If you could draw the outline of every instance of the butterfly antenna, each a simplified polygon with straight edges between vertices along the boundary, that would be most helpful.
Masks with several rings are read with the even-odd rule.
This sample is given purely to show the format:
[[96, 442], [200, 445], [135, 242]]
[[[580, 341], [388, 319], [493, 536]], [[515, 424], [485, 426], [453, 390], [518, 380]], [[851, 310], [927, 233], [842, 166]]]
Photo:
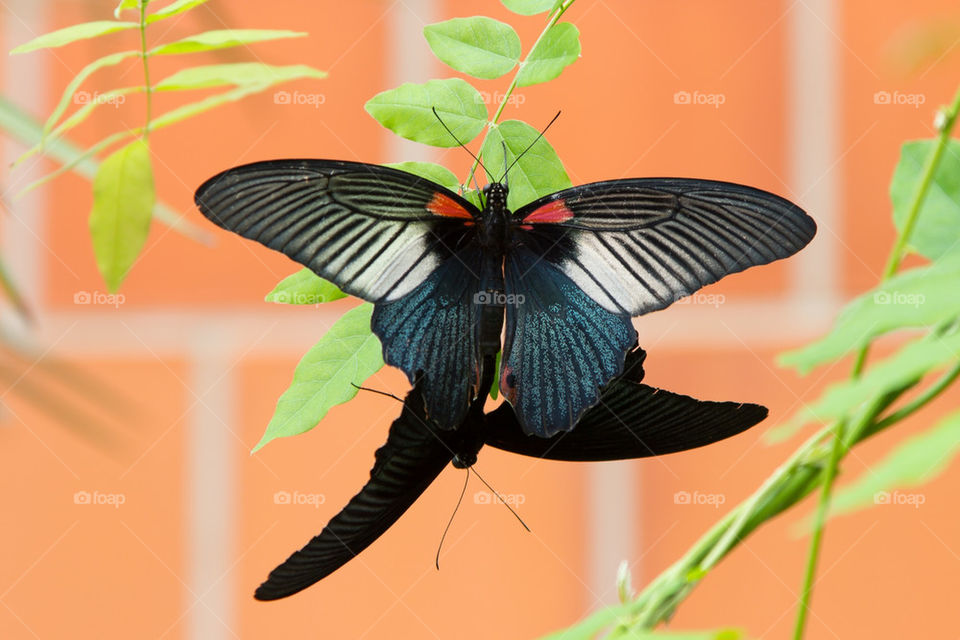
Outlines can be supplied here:
[[435, 116], [443, 127], [456, 142], [461, 147], [474, 159], [485, 172], [489, 173], [479, 157], [476, 155], [463, 143], [459, 139], [445, 123], [439, 115], [435, 107], [432, 107], [432, 111]]
[[436, 569], [439, 570], [439, 559], [443, 544], [455, 516], [461, 504], [466, 491], [470, 469], [467, 467], [465, 477], [464, 484], [454, 510], [446, 526], [438, 546], [435, 562]]
[[533, 142], [518, 155], [505, 171], [503, 176], [499, 182], [503, 182], [506, 178], [508, 173], [519, 160], [542, 138], [550, 127], [559, 117], [561, 113], [559, 110], [556, 115], [551, 120], [538, 135]]
[[514, 516], [529, 533], [531, 530], [516, 511], [515, 511], [491, 485], [473, 468], [473, 472], [481, 481], [497, 498]]
[[403, 400], [397, 396], [391, 393], [357, 385], [351, 382], [351, 385], [355, 388], [359, 390], [366, 391], [389, 397], [390, 397], [402, 403], [403, 403]]
[[504, 140], [502, 140], [502, 147], [504, 158], [504, 164], [505, 172], [503, 177], [503, 181], [505, 188], [509, 189], [508, 179], [508, 175], [507, 162], [508, 164], [507, 148], [506, 144]]

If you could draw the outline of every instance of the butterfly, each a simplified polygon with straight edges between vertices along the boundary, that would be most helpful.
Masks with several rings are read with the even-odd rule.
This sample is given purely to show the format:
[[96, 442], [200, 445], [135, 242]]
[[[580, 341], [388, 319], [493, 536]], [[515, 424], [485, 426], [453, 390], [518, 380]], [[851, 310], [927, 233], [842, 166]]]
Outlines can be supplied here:
[[702, 401], [642, 384], [645, 352], [638, 347], [627, 353], [624, 371], [604, 388], [599, 402], [584, 413], [574, 430], [561, 432], [547, 439], [525, 435], [511, 406], [505, 403], [485, 415], [483, 396], [473, 401], [462, 423], [452, 430], [440, 428], [427, 414], [423, 382], [420, 378], [405, 398], [400, 416], [391, 425], [386, 443], [377, 450], [369, 481], [317, 536], [270, 573], [268, 579], [254, 592], [258, 600], [275, 600], [295, 594], [331, 574], [368, 547], [391, 527], [450, 463], [459, 468], [472, 467], [481, 448], [486, 445], [527, 456], [561, 461], [611, 461], [662, 455], [704, 446], [737, 434], [761, 422], [767, 415], [767, 408], [753, 404]]
[[498, 387], [512, 406], [523, 432], [547, 438], [571, 429], [600, 398], [600, 389], [623, 370], [625, 356], [638, 337], [630, 318], [658, 310], [729, 274], [787, 257], [802, 249], [815, 235], [816, 223], [791, 201], [761, 190], [727, 182], [679, 178], [639, 178], [598, 182], [562, 190], [510, 211], [507, 207], [508, 184], [493, 181], [483, 189], [482, 209], [433, 181], [399, 170], [371, 164], [331, 160], [294, 159], [264, 161], [232, 168], [207, 180], [194, 196], [200, 211], [217, 225], [282, 252], [350, 294], [374, 303], [371, 328], [381, 341], [385, 362], [404, 371], [411, 382], [421, 376], [426, 415], [441, 429], [452, 430], [462, 423], [472, 400], [486, 393], [481, 384], [483, 360], [502, 351]]

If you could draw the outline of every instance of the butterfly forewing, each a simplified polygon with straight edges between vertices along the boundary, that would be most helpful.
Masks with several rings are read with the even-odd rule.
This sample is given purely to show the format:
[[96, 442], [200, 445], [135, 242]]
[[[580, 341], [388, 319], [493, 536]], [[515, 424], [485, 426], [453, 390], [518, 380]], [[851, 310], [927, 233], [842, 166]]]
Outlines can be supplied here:
[[370, 301], [396, 300], [414, 289], [455, 251], [470, 229], [479, 211], [457, 195], [432, 182], [398, 170], [369, 164], [322, 160], [275, 160], [240, 166], [216, 175], [199, 188], [195, 198], [200, 211], [215, 224], [282, 252], [352, 294]]
[[609, 311], [634, 316], [663, 308], [726, 275], [792, 255], [806, 245], [815, 235], [816, 225], [799, 207], [776, 195], [749, 187], [724, 182], [673, 178], [619, 180], [589, 184], [555, 193], [525, 206], [515, 212], [512, 222], [516, 240], [557, 266], [594, 300]]

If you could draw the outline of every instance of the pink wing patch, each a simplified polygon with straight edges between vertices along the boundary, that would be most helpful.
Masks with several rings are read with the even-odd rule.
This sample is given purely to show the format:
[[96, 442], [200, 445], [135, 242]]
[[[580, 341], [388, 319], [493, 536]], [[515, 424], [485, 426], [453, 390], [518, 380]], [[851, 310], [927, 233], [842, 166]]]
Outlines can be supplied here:
[[461, 218], [472, 220], [471, 214], [463, 207], [453, 199], [440, 192], [436, 192], [431, 201], [426, 205], [426, 209], [435, 215], [446, 217]]
[[573, 213], [566, 205], [562, 199], [557, 199], [537, 208], [521, 221], [528, 224], [543, 223], [562, 223], [574, 217]]

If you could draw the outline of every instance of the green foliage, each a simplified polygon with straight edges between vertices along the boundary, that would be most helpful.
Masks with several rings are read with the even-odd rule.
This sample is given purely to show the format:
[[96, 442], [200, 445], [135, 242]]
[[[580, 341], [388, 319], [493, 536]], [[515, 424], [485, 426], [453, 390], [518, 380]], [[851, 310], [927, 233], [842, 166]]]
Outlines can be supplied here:
[[110, 291], [115, 292], [137, 257], [148, 236], [155, 195], [149, 148], [145, 141], [138, 139], [110, 155], [100, 167], [93, 181], [94, 201], [89, 220], [89, 225], [98, 267]]
[[313, 273], [310, 269], [304, 268], [282, 280], [265, 298], [266, 301], [283, 304], [318, 304], [328, 302], [347, 297], [338, 287]]
[[[379, 93], [366, 103], [366, 109], [378, 122], [398, 135], [407, 139], [438, 147], [458, 147], [457, 139], [465, 144], [473, 140], [487, 124], [487, 114], [481, 94], [467, 82], [458, 78], [431, 80], [424, 84], [406, 83], [397, 88]], [[438, 119], [437, 114], [456, 136], [456, 140], [446, 130]]]
[[473, 17], [469, 18], [458, 18], [426, 26], [424, 30], [424, 35], [434, 54], [442, 61], [453, 69], [478, 78], [487, 79], [499, 78], [513, 69], [519, 61], [521, 53], [521, 45], [520, 38], [511, 26], [488, 17]]
[[[951, 139], [948, 144], [927, 192], [917, 224], [910, 237], [909, 245], [917, 252], [931, 259], [936, 259], [950, 252], [960, 252], [960, 237], [956, 234], [960, 226], [960, 142]], [[917, 185], [921, 182], [925, 159], [929, 157], [936, 144], [935, 140], [919, 140], [905, 143], [902, 147], [900, 159], [890, 185], [890, 195], [893, 206], [894, 223], [901, 232], [909, 215], [909, 207], [916, 194]]]
[[501, 0], [504, 6], [515, 13], [522, 15], [534, 15], [554, 9], [556, 6], [564, 4], [568, 6], [573, 3], [564, 3], [557, 0]]
[[[538, 198], [572, 186], [571, 182], [560, 160], [552, 146], [542, 137], [538, 140], [539, 132], [527, 123], [517, 120], [510, 120], [491, 127], [482, 147], [482, 152], [486, 167], [491, 173], [488, 177], [491, 182], [505, 178], [507, 166], [514, 165], [506, 177], [509, 181], [508, 206], [512, 211]], [[521, 153], [525, 154], [513, 165]]]
[[[98, 266], [110, 290], [118, 288], [143, 245], [153, 211], [142, 209], [145, 202], [155, 205], [151, 165], [145, 142], [149, 134], [219, 106], [268, 89], [276, 84], [292, 80], [323, 78], [325, 73], [304, 65], [279, 67], [260, 62], [238, 63], [187, 67], [156, 83], [150, 81], [149, 64], [152, 56], [188, 54], [307, 35], [287, 30], [224, 29], [192, 34], [147, 48], [148, 25], [180, 15], [202, 4], [207, 0], [177, 0], [151, 12], [152, 4], [145, 1], [121, 0], [114, 11], [115, 20], [96, 21], [67, 27], [38, 37], [14, 49], [14, 54], [65, 46], [75, 42], [124, 30], [139, 30], [140, 48], [106, 55], [89, 63], [68, 83], [40, 133], [39, 140], [32, 136], [32, 145], [14, 164], [42, 152], [62, 162], [58, 169], [28, 185], [23, 191], [29, 191], [68, 171], [75, 170], [87, 176], [94, 157], [120, 143], [127, 144], [120, 151], [110, 155], [100, 168], [94, 186], [94, 207], [91, 217], [91, 232]], [[65, 148], [60, 142], [63, 136], [86, 121], [92, 113], [108, 105], [116, 107], [125, 103], [128, 97], [141, 92], [145, 97], [145, 118], [142, 126], [113, 132], [79, 153], [70, 153], [68, 159], [55, 150]], [[92, 92], [81, 88], [96, 72], [135, 58], [142, 60], [143, 82], [138, 85]], [[154, 115], [152, 111], [152, 94], [156, 91], [181, 91], [228, 86], [223, 92], [178, 106], [165, 113]], [[121, 14], [135, 11], [138, 19], [134, 21], [119, 21]], [[22, 138], [28, 137], [30, 132], [7, 129]], [[14, 127], [24, 124], [12, 117], [6, 121]], [[169, 209], [159, 214], [171, 224]], [[127, 143], [132, 137], [143, 139], [143, 144]], [[116, 202], [117, 193], [124, 195], [124, 203]], [[71, 104], [79, 105], [71, 114], [67, 114]], [[165, 28], [157, 34], [164, 37], [170, 30]]]
[[960, 413], [954, 413], [941, 421], [930, 430], [905, 440], [882, 460], [873, 464], [856, 481], [837, 491], [832, 504], [831, 514], [836, 515], [874, 506], [905, 504], [919, 506], [926, 498], [921, 495], [906, 496], [904, 501], [897, 500], [895, 490], [924, 484], [935, 478], [946, 469], [960, 450]]
[[558, 76], [568, 66], [577, 60], [580, 54], [579, 31], [575, 26], [569, 23], [558, 23], [550, 28], [532, 50], [517, 77], [517, 85], [522, 87], [550, 81]]
[[275, 412], [254, 452], [274, 438], [300, 434], [312, 429], [332, 407], [352, 399], [358, 393], [356, 388], [383, 366], [380, 342], [369, 330], [373, 306], [367, 302], [344, 314], [303, 358], [297, 366], [292, 383], [279, 399]]

